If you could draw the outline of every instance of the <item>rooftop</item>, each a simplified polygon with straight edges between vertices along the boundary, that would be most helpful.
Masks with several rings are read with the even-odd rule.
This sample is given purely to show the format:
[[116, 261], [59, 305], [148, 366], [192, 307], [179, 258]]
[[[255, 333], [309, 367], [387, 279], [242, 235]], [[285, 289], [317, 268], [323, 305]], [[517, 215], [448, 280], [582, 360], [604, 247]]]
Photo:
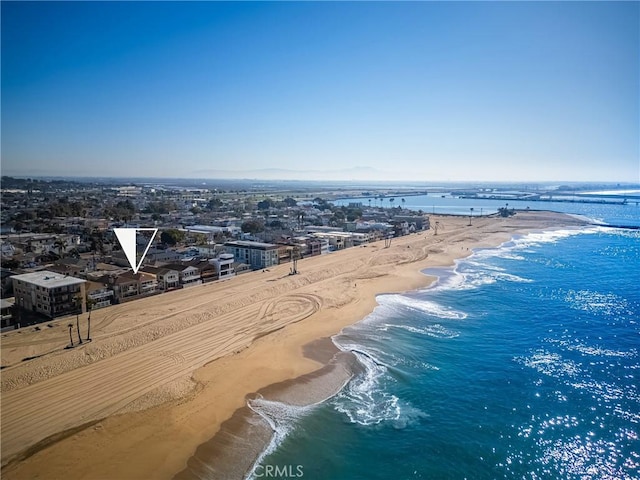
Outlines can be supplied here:
[[278, 248], [278, 245], [268, 243], [251, 241], [228, 241], [230, 242], [225, 242], [224, 246], [233, 246], [249, 248], [264, 249], [269, 249]]
[[0, 299], [0, 308], [5, 309], [5, 308], [9, 308], [15, 304], [15, 298], [13, 297], [9, 297], [11, 298], [4, 298]]
[[52, 288], [74, 285], [85, 283], [85, 280], [45, 270], [41, 271], [13, 276], [12, 279], [19, 280], [49, 289]]

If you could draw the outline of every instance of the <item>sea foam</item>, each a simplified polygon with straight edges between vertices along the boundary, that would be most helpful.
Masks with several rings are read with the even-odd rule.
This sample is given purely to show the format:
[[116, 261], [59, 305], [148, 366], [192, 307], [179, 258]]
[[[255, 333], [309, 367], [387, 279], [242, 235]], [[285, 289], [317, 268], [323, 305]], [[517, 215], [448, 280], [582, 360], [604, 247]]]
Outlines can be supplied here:
[[260, 395], [256, 398], [250, 400], [246, 403], [250, 408], [267, 422], [273, 431], [273, 435], [269, 444], [256, 460], [250, 473], [247, 478], [251, 479], [255, 478], [255, 472], [266, 456], [274, 452], [287, 436], [292, 432], [300, 418], [310, 413], [318, 404], [299, 406], [266, 399]]
[[390, 379], [387, 375], [388, 368], [365, 350], [353, 352], [363, 367], [363, 373], [354, 378], [340, 393], [333, 398], [332, 403], [335, 410], [343, 414], [348, 418], [350, 423], [358, 424], [364, 426], [377, 425], [387, 421], [395, 428], [401, 429], [428, 415], [406, 403], [401, 401], [399, 397], [388, 392], [382, 384], [384, 379]]
[[379, 302], [384, 305], [390, 306], [390, 305], [402, 307], [420, 311], [434, 317], [449, 319], [463, 319], [467, 317], [466, 313], [441, 305], [433, 301], [417, 299], [397, 294], [388, 294], [379, 297]]

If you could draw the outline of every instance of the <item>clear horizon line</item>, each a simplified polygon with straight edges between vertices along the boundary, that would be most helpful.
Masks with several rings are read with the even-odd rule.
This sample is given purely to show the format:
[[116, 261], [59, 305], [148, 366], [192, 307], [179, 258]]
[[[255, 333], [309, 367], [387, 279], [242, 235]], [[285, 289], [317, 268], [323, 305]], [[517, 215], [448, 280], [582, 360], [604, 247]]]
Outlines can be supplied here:
[[291, 182], [308, 182], [312, 183], [333, 182], [354, 182], [391, 183], [405, 182], [414, 184], [430, 182], [441, 183], [498, 183], [502, 184], [509, 183], [525, 183], [529, 184], [542, 183], [579, 183], [640, 185], [640, 181], [620, 180], [568, 180], [550, 179], [528, 180], [517, 179], [505, 180], [485, 180], [469, 179], [447, 180], [440, 179], [424, 180], [407, 179], [387, 180], [350, 178], [340, 179], [320, 179], [288, 178], [284, 179], [251, 177], [223, 177], [173, 176], [99, 175], [95, 174], [51, 175], [7, 174], [1, 173], [2, 177], [42, 179], [62, 178], [67, 179], [124, 179], [175, 180], [213, 180], [262, 181]]

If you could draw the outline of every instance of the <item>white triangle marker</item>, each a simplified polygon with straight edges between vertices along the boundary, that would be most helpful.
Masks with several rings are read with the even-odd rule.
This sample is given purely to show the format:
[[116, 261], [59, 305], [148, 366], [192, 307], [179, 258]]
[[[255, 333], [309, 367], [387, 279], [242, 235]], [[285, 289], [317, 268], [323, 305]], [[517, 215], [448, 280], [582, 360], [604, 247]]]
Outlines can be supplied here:
[[[113, 228], [114, 232], [135, 275], [138, 271], [146, 255], [146, 254], [152, 243], [158, 230], [157, 228]], [[152, 231], [154, 232], [141, 257], [140, 261], [136, 264], [137, 248], [136, 235], [137, 231]]]

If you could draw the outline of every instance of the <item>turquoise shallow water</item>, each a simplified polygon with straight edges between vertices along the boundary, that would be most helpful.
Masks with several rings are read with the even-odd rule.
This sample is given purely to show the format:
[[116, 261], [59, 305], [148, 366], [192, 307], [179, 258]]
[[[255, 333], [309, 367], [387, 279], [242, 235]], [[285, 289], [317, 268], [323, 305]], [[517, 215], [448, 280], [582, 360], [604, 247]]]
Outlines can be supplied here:
[[278, 408], [266, 413], [280, 434], [254, 474], [254, 478], [358, 479], [423, 478], [627, 479], [640, 478], [640, 381], [640, 232], [595, 227], [587, 230], [532, 234], [518, 238], [498, 248], [479, 251], [452, 269], [438, 271], [441, 280], [434, 287], [404, 295], [379, 295], [380, 306], [360, 323], [347, 328], [333, 340], [342, 349], [354, 351], [365, 369], [336, 396], [323, 404], [306, 409]]

